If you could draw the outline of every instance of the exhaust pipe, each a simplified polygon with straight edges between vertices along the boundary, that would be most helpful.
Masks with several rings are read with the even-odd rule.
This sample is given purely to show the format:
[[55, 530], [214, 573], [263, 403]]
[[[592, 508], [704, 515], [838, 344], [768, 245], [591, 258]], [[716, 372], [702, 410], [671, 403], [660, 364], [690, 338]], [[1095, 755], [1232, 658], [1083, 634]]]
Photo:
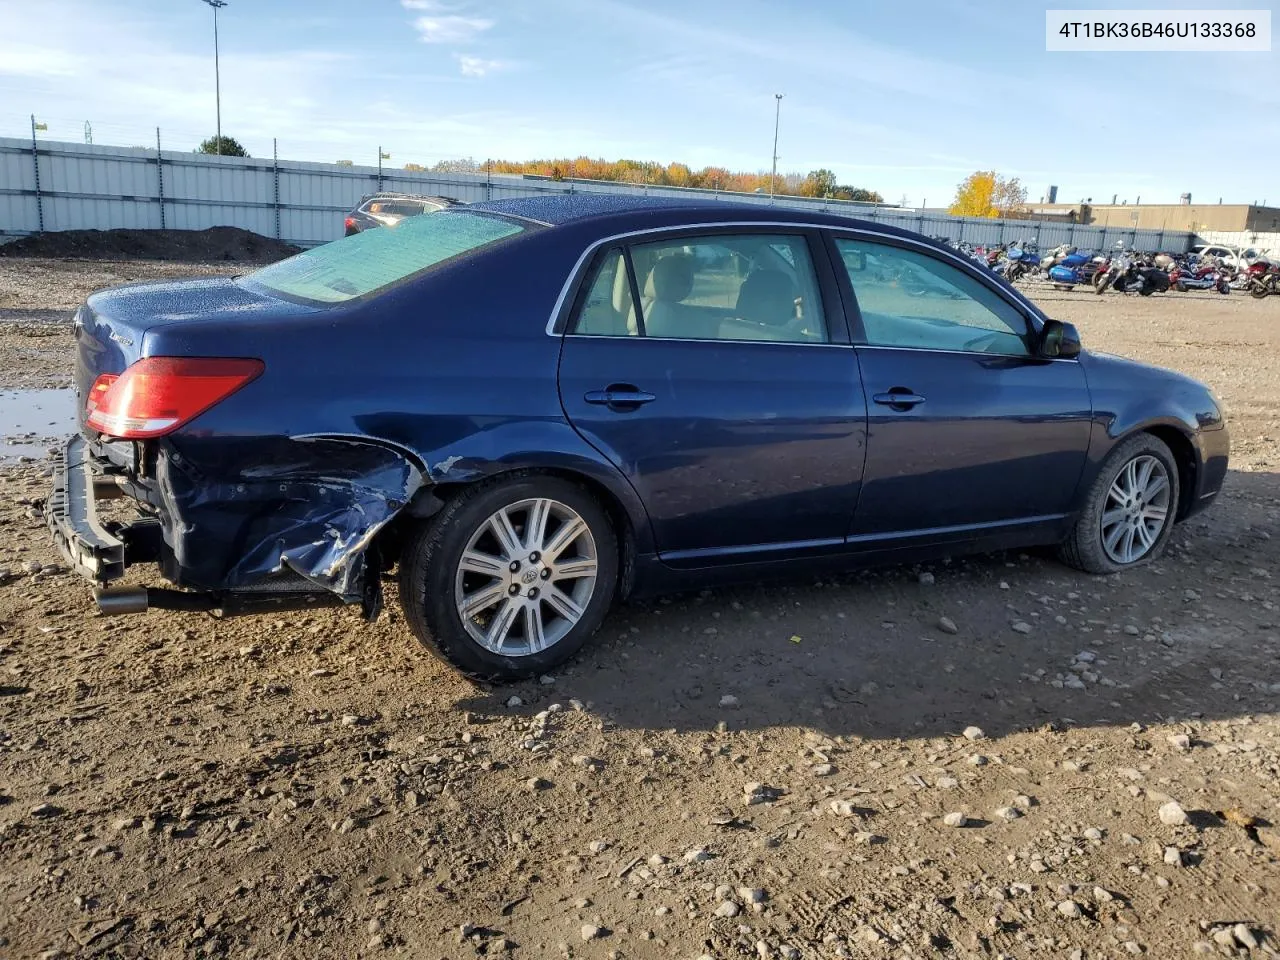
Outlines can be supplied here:
[[118, 588], [104, 588], [95, 590], [95, 597], [99, 611], [106, 615], [115, 615], [145, 613], [149, 606], [147, 589], [135, 587], [120, 587]]

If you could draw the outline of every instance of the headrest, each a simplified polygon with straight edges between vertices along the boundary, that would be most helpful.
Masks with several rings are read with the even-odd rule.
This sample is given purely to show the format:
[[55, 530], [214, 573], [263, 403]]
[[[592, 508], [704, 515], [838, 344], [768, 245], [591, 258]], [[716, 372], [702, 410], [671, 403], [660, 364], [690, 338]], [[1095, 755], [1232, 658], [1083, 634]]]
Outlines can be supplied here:
[[672, 303], [683, 301], [692, 293], [694, 282], [694, 258], [686, 254], [675, 254], [660, 258], [654, 265], [646, 281], [644, 295], [658, 301]]
[[762, 270], [749, 275], [739, 290], [736, 309], [739, 318], [775, 326], [782, 326], [795, 319], [795, 308], [796, 290], [791, 280], [779, 270]]

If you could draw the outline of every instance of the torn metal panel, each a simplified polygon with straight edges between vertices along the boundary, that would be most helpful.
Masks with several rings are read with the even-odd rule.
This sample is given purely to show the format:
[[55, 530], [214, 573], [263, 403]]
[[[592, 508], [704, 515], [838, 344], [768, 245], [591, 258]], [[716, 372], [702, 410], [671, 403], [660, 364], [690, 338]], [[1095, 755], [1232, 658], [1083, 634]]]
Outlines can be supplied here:
[[[423, 473], [407, 454], [379, 442], [342, 438], [279, 438], [268, 455], [236, 456], [237, 464], [251, 463], [221, 476], [211, 476], [171, 446], [162, 447], [155, 469], [165, 536], [185, 584], [210, 589], [234, 590], [299, 577], [354, 602], [361, 598], [368, 548], [373, 539], [425, 483]], [[200, 463], [215, 462], [202, 455]]]

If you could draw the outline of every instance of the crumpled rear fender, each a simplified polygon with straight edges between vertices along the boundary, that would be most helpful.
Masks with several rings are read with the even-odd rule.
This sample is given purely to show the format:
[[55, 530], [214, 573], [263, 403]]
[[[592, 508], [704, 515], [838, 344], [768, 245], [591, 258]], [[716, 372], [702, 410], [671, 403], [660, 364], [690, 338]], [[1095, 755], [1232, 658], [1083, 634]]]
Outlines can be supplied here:
[[431, 496], [435, 487], [465, 485], [517, 470], [551, 470], [588, 479], [607, 492], [628, 518], [636, 554], [652, 553], [652, 533], [643, 503], [625, 477], [561, 420], [503, 422], [466, 434], [424, 454], [400, 441], [355, 434], [335, 434], [263, 438], [184, 438], [183, 443], [163, 442], [158, 446], [154, 482], [165, 539], [175, 559], [181, 585], [214, 590], [260, 589], [266, 584], [300, 577], [353, 603], [364, 599], [369, 547], [385, 527], [411, 504]]
[[[185, 585], [218, 590], [235, 590], [301, 577], [352, 602], [362, 599], [368, 546], [380, 530], [413, 498], [425, 481], [420, 461], [404, 448], [368, 437], [276, 437], [265, 451], [263, 441], [252, 442], [253, 454], [239, 447], [231, 460], [209, 457], [206, 449], [198, 459], [169, 446], [162, 447], [156, 461], [155, 479], [164, 534]], [[199, 468], [196, 464], [215, 463], [214, 468]]]

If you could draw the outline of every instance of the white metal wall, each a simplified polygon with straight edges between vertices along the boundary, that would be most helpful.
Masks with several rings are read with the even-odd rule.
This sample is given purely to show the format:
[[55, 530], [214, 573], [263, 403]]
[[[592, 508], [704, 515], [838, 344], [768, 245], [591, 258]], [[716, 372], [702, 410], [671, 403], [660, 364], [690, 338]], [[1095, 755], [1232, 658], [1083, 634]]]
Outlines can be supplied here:
[[[309, 247], [341, 236], [343, 215], [364, 195], [378, 189], [450, 196], [468, 202], [551, 193], [599, 192], [709, 199], [769, 205], [768, 196], [594, 181], [554, 181], [538, 178], [454, 174], [442, 175], [332, 164], [228, 157], [147, 149], [41, 141], [34, 148], [30, 140], [0, 138], [0, 240], [43, 230], [146, 228], [202, 229], [221, 225], [235, 226]], [[1185, 251], [1193, 241], [1188, 232], [1091, 227], [1057, 222], [963, 218], [851, 202], [777, 197], [776, 205], [846, 215], [981, 245], [1035, 239], [1043, 250], [1067, 242], [1084, 249], [1103, 250], [1120, 243], [1144, 250]]]

